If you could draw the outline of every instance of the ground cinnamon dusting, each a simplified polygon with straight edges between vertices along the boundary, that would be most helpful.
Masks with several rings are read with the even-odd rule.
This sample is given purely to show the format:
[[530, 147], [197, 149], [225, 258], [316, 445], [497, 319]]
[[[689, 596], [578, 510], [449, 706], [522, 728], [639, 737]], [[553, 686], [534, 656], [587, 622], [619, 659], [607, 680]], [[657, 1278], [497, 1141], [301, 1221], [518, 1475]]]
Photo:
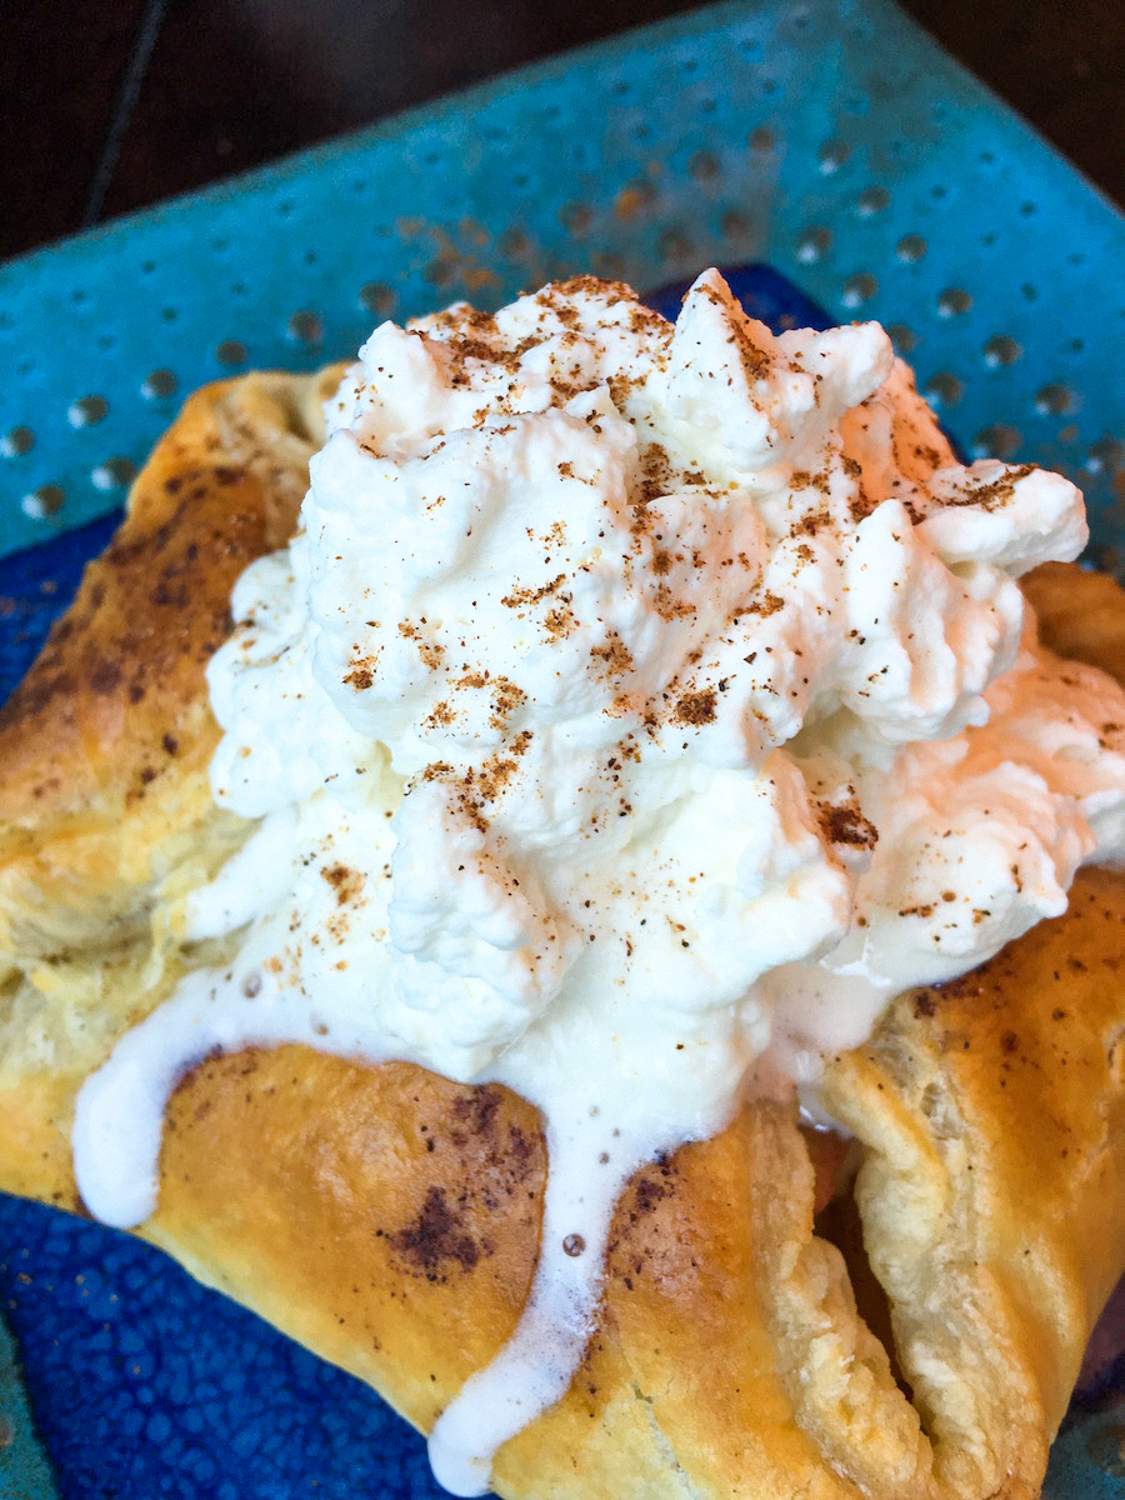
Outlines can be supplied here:
[[829, 843], [868, 849], [874, 848], [878, 840], [878, 833], [873, 823], [863, 815], [857, 803], [850, 801], [840, 805], [820, 803], [818, 807], [818, 822], [824, 837]]
[[773, 615], [785, 607], [785, 601], [771, 592], [767, 591], [760, 600], [756, 600], [746, 605], [744, 611], [745, 613], [767, 618]]
[[686, 725], [701, 726], [713, 722], [716, 716], [716, 693], [713, 688], [697, 692], [686, 694], [678, 700], [673, 715], [674, 722]]
[[342, 906], [356, 899], [361, 891], [365, 882], [365, 876], [362, 872], [338, 863], [332, 866], [323, 867], [320, 872], [323, 879], [334, 889], [338, 906]]

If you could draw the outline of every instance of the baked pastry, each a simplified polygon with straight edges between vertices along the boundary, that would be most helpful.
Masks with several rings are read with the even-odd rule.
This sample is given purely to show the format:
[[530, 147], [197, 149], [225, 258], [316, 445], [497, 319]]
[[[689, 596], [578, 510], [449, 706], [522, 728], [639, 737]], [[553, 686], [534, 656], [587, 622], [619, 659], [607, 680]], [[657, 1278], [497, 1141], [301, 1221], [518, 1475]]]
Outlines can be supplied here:
[[[866, 1043], [829, 1056], [820, 1089], [826, 1110], [855, 1137], [846, 1163], [801, 1123], [795, 1098], [752, 1091], [723, 1128], [650, 1161], [633, 1175], [612, 1216], [599, 1312], [565, 1395], [498, 1448], [491, 1479], [504, 1496], [1035, 1496], [1092, 1324], [1125, 1266], [1125, 993], [1125, 876], [1091, 868], [1077, 874], [1066, 914], [1041, 923], [969, 974], [895, 999]], [[289, 537], [323, 429], [320, 407], [340, 372], [320, 379], [255, 375], [195, 394], [135, 483], [124, 525], [0, 718], [0, 980], [5, 996], [0, 1096], [0, 1187], [80, 1211], [70, 1140], [78, 1090], [128, 1032], [175, 994], [184, 974], [236, 963], [231, 935], [186, 935], [174, 912], [244, 844], [252, 825], [213, 800], [206, 773], [221, 736], [208, 706], [204, 667], [229, 630], [228, 597], [242, 567]], [[548, 1154], [542, 1113], [502, 1083], [457, 1084], [412, 1061], [365, 1062], [293, 1044], [208, 1055], [180, 1081], [166, 1112], [157, 1209], [138, 1229], [191, 1270], [370, 1384], [427, 1432], [468, 1380], [504, 1348], [528, 1303], [539, 1253]], [[1075, 567], [1031, 576], [1044, 641], [1118, 674], [1125, 595]]]

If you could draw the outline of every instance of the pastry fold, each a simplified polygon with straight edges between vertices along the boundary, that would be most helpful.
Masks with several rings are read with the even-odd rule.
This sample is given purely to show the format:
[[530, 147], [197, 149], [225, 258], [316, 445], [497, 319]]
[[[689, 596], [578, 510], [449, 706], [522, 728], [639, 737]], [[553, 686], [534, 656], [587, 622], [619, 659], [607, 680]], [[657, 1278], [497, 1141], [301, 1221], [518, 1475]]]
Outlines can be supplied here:
[[[598, 1322], [567, 1396], [498, 1452], [493, 1483], [510, 1497], [962, 1497], [1034, 1497], [1092, 1325], [1125, 1264], [1125, 877], [1111, 870], [1081, 872], [1069, 908], [960, 981], [898, 998], [866, 1046], [828, 1061], [824, 1102], [853, 1138], [854, 1179], [825, 1207], [795, 1103], [749, 1096], [724, 1132], [641, 1169], [624, 1193], [613, 1224]], [[219, 736], [206, 700], [205, 663], [229, 630], [228, 597], [241, 568], [292, 532], [334, 375], [264, 375], [209, 387], [193, 396], [136, 481], [125, 521], [0, 720], [0, 1187], [81, 1211], [69, 1155], [76, 1090], [126, 1030], [168, 997], [185, 971], [224, 958], [222, 944], [185, 945], [164, 916], [170, 904], [210, 877], [253, 826], [212, 804], [206, 770]], [[166, 1114], [158, 1211], [140, 1231], [192, 1271], [372, 1385], [412, 1422], [427, 1431], [467, 1377], [499, 1350], [517, 1323], [535, 1272], [548, 1155], [533, 1106], [501, 1087], [457, 1085], [404, 1062], [372, 1066], [291, 1046], [211, 1058], [183, 1079]], [[1053, 568], [1030, 580], [1047, 643], [1119, 673], [1125, 662], [1125, 595], [1078, 568]]]

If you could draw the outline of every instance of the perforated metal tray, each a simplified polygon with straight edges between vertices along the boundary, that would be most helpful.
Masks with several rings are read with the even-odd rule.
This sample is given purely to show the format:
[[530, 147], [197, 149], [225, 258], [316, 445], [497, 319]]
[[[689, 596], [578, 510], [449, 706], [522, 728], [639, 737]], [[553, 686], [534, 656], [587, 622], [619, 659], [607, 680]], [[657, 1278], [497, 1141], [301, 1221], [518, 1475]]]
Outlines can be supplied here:
[[[45, 540], [51, 545], [0, 564], [0, 669], [12, 681], [76, 578], [81, 560], [101, 547], [132, 470], [193, 385], [253, 365], [307, 368], [352, 351], [380, 316], [406, 316], [463, 295], [489, 306], [551, 275], [589, 268], [651, 288], [715, 262], [769, 261], [839, 318], [877, 316], [889, 325], [952, 433], [969, 452], [1028, 457], [1067, 471], [1087, 488], [1101, 560], [1117, 561], [1116, 501], [1125, 482], [1125, 428], [1117, 348], [1125, 323], [1125, 226], [1088, 185], [885, 0], [843, 0], [836, 5], [770, 1], [720, 6], [554, 62], [3, 267], [0, 283], [0, 556]], [[247, 1496], [435, 1496], [418, 1442], [363, 1388], [273, 1335], [137, 1245], [33, 1206], [0, 1201], [0, 1286], [28, 1359], [32, 1400], [64, 1497], [105, 1493]], [[1119, 1308], [1051, 1460], [1050, 1500], [1125, 1496], [1125, 1413]], [[0, 1460], [0, 1497], [13, 1492]]]
[[1125, 465], [1125, 418], [1115, 378], [1125, 321], [1125, 228], [1119, 216], [1066, 164], [887, 0], [765, 0], [718, 6], [552, 61], [283, 163], [40, 252], [0, 272], [0, 549], [12, 550], [110, 509], [183, 393], [204, 380], [251, 365], [302, 368], [353, 351], [374, 320], [465, 296], [489, 306], [556, 273], [591, 269], [652, 288], [711, 263], [769, 261], [841, 319], [878, 316], [917, 365], [923, 385], [967, 450], [1045, 462], [1082, 480], [1095, 512], [1109, 511]]

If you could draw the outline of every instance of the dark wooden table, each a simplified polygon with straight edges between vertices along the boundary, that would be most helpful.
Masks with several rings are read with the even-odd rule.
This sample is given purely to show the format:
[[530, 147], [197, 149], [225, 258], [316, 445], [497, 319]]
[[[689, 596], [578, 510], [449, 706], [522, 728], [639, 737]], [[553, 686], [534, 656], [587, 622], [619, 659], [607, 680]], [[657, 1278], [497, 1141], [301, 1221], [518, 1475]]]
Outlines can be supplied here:
[[[240, 171], [522, 63], [693, 7], [692, 0], [601, 0], [595, 7], [576, 0], [27, 0], [19, 5], [0, 2], [0, 96], [6, 117], [0, 152], [0, 259], [17, 254], [91, 224]], [[1125, 0], [904, 0], [906, 7], [950, 50], [1019, 110], [1118, 203], [1125, 203], [1122, 114], [1125, 97]]]

